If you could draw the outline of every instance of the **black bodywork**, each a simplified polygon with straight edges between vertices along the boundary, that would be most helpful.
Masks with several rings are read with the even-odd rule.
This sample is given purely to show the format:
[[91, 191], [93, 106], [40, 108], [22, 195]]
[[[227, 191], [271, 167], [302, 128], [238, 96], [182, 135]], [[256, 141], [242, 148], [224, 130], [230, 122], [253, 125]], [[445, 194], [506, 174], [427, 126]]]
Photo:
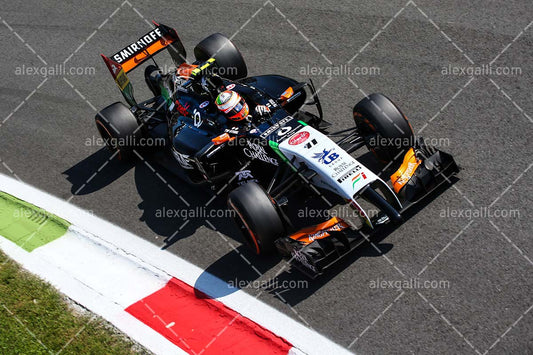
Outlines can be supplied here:
[[[222, 79], [223, 85], [239, 93], [246, 101], [252, 109], [258, 104], [269, 106], [271, 113], [268, 117], [243, 123], [239, 123], [228, 120], [215, 106], [213, 98], [206, 94], [197, 94], [193, 92], [174, 91], [172, 108], [160, 95], [133, 107], [138, 120], [144, 123], [142, 128], [144, 135], [153, 138], [165, 138], [168, 146], [156, 155], [162, 164], [193, 184], [207, 184], [214, 190], [228, 183], [231, 188], [253, 179], [266, 187], [279, 168], [285, 168], [282, 160], [269, 146], [269, 141], [276, 139], [275, 135], [264, 135], [281, 121], [286, 125], [298, 126], [298, 120], [318, 128], [322, 122], [320, 104], [312, 83], [304, 83], [279, 75], [262, 75], [235, 81]], [[229, 132], [232, 136], [238, 131], [238, 138], [222, 144], [215, 144], [212, 139]], [[288, 101], [280, 102], [279, 97], [289, 87], [296, 88], [295, 93]], [[318, 116], [300, 109], [306, 105], [318, 108]], [[237, 173], [242, 170], [250, 170], [249, 177], [243, 180]]]
[[[307, 125], [327, 135], [349, 154], [369, 145], [365, 137], [357, 127], [337, 132], [330, 132], [331, 125], [323, 120], [322, 108], [312, 81], [305, 83], [280, 75], [265, 75], [249, 77], [217, 77], [218, 85], [238, 92], [250, 106], [251, 110], [257, 105], [267, 105], [272, 112], [266, 117], [254, 118], [242, 123], [231, 122], [215, 108], [213, 95], [208, 91], [194, 89], [194, 85], [199, 85], [200, 78], [210, 78], [213, 74], [205, 63], [208, 58], [195, 48], [197, 60], [194, 64], [208, 68], [197, 73], [195, 80], [175, 87], [166, 80], [154, 81], [153, 74], [155, 67], [145, 72], [146, 82], [155, 97], [139, 103], [124, 93], [123, 85], [115, 78], [127, 101], [132, 104], [130, 110], [136, 118], [142, 137], [162, 139], [167, 143], [153, 152], [158, 162], [191, 184], [204, 185], [218, 193], [222, 190], [228, 192], [244, 184], [254, 182], [262, 186], [275, 204], [286, 226], [286, 236], [276, 240], [275, 246], [280, 254], [288, 258], [291, 264], [310, 277], [315, 277], [343, 258], [361, 244], [387, 229], [392, 230], [421, 202], [435, 195], [460, 170], [451, 156], [417, 141], [414, 145], [418, 157], [425, 162], [402, 191], [402, 209], [392, 205], [370, 185], [357, 194], [378, 207], [381, 212], [372, 218], [370, 228], [367, 224], [361, 228], [348, 228], [341, 231], [332, 231], [328, 237], [305, 245], [289, 237], [299, 228], [286, 212], [292, 197], [303, 191], [306, 197], [324, 198], [325, 191], [315, 188], [310, 182], [317, 173], [308, 169], [305, 165], [296, 166], [275, 148], [281, 139], [276, 133], [281, 129], [295, 131]], [[186, 53], [174, 31], [163, 25], [158, 25], [164, 35], [170, 33], [174, 41], [168, 49], [177, 64], [182, 64]], [[401, 157], [389, 163], [390, 167], [381, 172], [380, 176], [389, 176], [401, 162]], [[288, 88], [293, 93], [287, 97], [282, 97]], [[232, 139], [218, 139], [225, 134]]]

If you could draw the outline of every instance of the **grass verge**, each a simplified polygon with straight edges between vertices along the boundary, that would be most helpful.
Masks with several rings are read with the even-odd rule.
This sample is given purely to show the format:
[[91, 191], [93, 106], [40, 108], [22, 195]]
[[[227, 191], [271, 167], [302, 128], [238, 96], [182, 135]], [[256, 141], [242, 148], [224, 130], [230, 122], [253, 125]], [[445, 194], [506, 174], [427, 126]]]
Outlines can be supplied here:
[[0, 251], [0, 354], [151, 354], [132, 341], [103, 319], [74, 304], [49, 284], [24, 270], [16, 263]]

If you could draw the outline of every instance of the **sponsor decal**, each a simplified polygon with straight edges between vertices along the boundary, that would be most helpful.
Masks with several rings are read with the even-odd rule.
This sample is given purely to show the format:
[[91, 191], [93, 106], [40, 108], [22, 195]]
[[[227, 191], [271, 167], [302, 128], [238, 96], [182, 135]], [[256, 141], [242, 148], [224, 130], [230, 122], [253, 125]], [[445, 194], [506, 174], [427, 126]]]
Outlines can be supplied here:
[[334, 148], [328, 150], [324, 149], [323, 150], [322, 152], [318, 153], [314, 153], [314, 154], [312, 158], [318, 160], [318, 162], [328, 165], [335, 161], [335, 160], [339, 158], [338, 154], [334, 152]]
[[355, 161], [343, 162], [342, 160], [339, 164], [333, 168], [334, 171], [331, 176], [333, 178], [335, 178], [344, 172], [351, 167], [356, 164]]
[[308, 139], [310, 135], [309, 132], [305, 131], [300, 131], [291, 137], [288, 142], [289, 145], [298, 145], [304, 142]]
[[311, 264], [308, 260], [306, 256], [301, 251], [297, 250], [293, 250], [291, 253], [295, 260], [296, 260], [304, 266], [311, 270], [315, 272], [317, 272], [317, 271], [316, 267]]
[[272, 108], [278, 107], [278, 106], [274, 100], [273, 99], [269, 99], [269, 100], [266, 105], [267, 107]]
[[208, 106], [209, 105], [209, 101], [205, 101], [203, 102], [198, 106], [203, 109], [204, 108]]
[[409, 162], [407, 168], [403, 174], [397, 181], [396, 183], [401, 185], [407, 183], [411, 178], [415, 169], [417, 168], [419, 164], [411, 162]]
[[346, 228], [346, 227], [343, 223], [339, 222], [337, 223], [331, 227], [324, 230], [322, 230], [312, 234], [309, 234], [308, 237], [309, 241], [312, 242], [318, 239], [321, 239], [331, 235], [327, 232], [340, 231]]
[[308, 236], [309, 242], [312, 242], [318, 239], [321, 239], [330, 235], [330, 234], [325, 231], [319, 231], [319, 232], [312, 234]]
[[123, 70], [120, 70], [116, 76], [115, 81], [121, 90], [124, 90], [125, 88], [130, 82], [128, 78]]
[[190, 104], [186, 103], [185, 106], [180, 103], [179, 100], [176, 100], [175, 102], [176, 106], [176, 110], [183, 116], [188, 116], [189, 114], [188, 110], [190, 106], [188, 105]]
[[297, 131], [302, 128], [301, 127], [301, 126], [292, 127], [288, 126], [290, 127], [284, 127], [281, 129], [285, 131], [283, 133], [281, 136], [278, 131], [278, 143], [280, 143], [286, 140], [290, 137]]
[[184, 154], [180, 153], [174, 149], [172, 149], [172, 152], [175, 158], [182, 168], [190, 170], [194, 168], [193, 167], [190, 163], [189, 160], [189, 156]]
[[343, 175], [339, 178], [337, 180], [338, 183], [342, 183], [351, 176], [362, 168], [360, 165], [356, 165], [355, 167]]
[[239, 128], [237, 127], [231, 127], [230, 129], [226, 129], [223, 131], [230, 134], [237, 135], [239, 132]]
[[233, 90], [231, 89], [235, 88], [236, 85], [234, 84], [230, 84], [226, 86], [227, 91], [228, 90]]
[[122, 63], [137, 54], [141, 52], [163, 36], [160, 28], [156, 28], [141, 38], [137, 41], [131, 44], [117, 53], [112, 56], [113, 60], [119, 63]]
[[292, 127], [283, 127], [278, 131], [277, 135], [281, 137], [282, 136], [286, 135], [288, 133], [292, 130]]
[[311, 141], [307, 143], [304, 147], [306, 149], [310, 149], [317, 144], [317, 143], [316, 139], [312, 139]]
[[241, 170], [243, 171], [238, 171], [234, 174], [236, 175], [238, 180], [237, 184], [240, 185], [242, 185], [249, 182], [259, 182], [257, 181], [259, 180], [255, 179], [250, 170]]
[[293, 119], [293, 117], [289, 116], [287, 116], [279, 121], [279, 122], [273, 125], [263, 132], [260, 136], [261, 138], [265, 138]]
[[193, 116], [193, 123], [195, 127], [199, 127], [201, 126], [203, 122], [200, 112], [196, 109], [194, 109]]
[[252, 175], [250, 170], [244, 170], [240, 171], [237, 171], [236, 174], [238, 178], [239, 181], [245, 180], [253, 178], [253, 175]]
[[352, 183], [353, 181], [352, 187], [355, 188], [356, 183], [360, 181], [361, 179], [365, 180], [367, 178], [364, 172], [360, 172], [362, 173], [359, 173], [355, 176], [352, 179]]
[[117, 72], [121, 69], [120, 68], [113, 64], [111, 64], [111, 67], [113, 75], [116, 76]]
[[244, 154], [248, 157], [253, 159], [257, 159], [271, 164], [277, 166], [278, 166], [278, 161], [274, 158], [270, 157], [266, 151], [265, 151], [264, 147], [258, 144], [247, 141], [248, 147], [243, 149]]

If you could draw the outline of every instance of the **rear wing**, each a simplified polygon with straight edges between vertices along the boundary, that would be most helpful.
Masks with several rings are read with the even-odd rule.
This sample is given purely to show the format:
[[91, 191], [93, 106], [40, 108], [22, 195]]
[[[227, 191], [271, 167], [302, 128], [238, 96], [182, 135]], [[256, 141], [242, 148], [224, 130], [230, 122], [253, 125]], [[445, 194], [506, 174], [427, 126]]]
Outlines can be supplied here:
[[158, 24], [154, 22], [155, 28], [124, 48], [109, 57], [102, 54], [101, 55], [105, 63], [127, 102], [132, 106], [136, 104], [133, 94], [133, 88], [126, 74], [134, 69], [164, 49], [168, 50], [176, 66], [178, 66], [186, 61], [186, 51], [177, 33], [174, 29], [162, 24]]

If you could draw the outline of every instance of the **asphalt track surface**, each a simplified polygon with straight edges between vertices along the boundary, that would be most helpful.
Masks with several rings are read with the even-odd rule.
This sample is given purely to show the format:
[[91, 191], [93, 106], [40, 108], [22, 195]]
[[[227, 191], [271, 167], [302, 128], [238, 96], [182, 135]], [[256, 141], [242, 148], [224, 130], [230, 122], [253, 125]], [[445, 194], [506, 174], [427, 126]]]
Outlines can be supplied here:
[[[250, 74], [278, 73], [301, 79], [311, 78], [318, 84], [326, 118], [342, 129], [351, 126], [351, 107], [367, 93], [382, 92], [394, 99], [426, 138], [440, 139], [441, 148], [452, 153], [463, 169], [456, 183], [389, 236], [362, 249], [330, 274], [299, 289], [276, 287], [246, 290], [273, 306], [358, 353], [533, 353], [533, 264], [531, 170], [533, 103], [531, 96], [533, 61], [533, 3], [529, 1], [408, 1], [282, 1], [207, 1], [187, 2], [125, 1], [61, 2], [48, 1], [2, 2], [0, 34], [2, 40], [1, 73], [0, 170], [82, 207], [137, 234], [227, 280], [269, 280], [285, 264], [278, 259], [262, 259], [249, 253], [239, 242], [235, 228], [225, 218], [189, 218], [186, 224], [182, 217], [157, 218], [158, 209], [192, 209], [209, 201], [211, 194], [187, 186], [158, 166], [141, 162], [134, 166], [120, 163], [94, 141], [98, 136], [93, 119], [96, 110], [120, 99], [120, 95], [98, 54], [111, 54], [149, 30], [152, 19], [175, 27], [190, 54], [195, 44], [210, 33], [221, 32], [233, 37], [248, 63]], [[520, 67], [520, 75], [443, 75], [443, 68], [475, 66], [492, 62], [493, 67]], [[66, 67], [95, 67], [95, 73], [88, 75], [17, 75], [17, 68], [52, 66], [66, 61]], [[378, 67], [378, 75], [306, 75], [301, 67], [329, 67], [346, 63], [355, 56], [349, 67]], [[373, 287], [376, 280], [399, 282], [413, 278], [448, 284], [439, 288], [415, 288]], [[140, 71], [132, 75], [138, 98], [146, 95]], [[466, 217], [471, 213], [489, 205], [491, 214], [505, 215]], [[283, 271], [277, 280], [299, 280], [300, 274]], [[189, 202], [189, 208], [174, 194], [173, 189]], [[211, 208], [225, 205], [223, 201], [213, 201]]]

